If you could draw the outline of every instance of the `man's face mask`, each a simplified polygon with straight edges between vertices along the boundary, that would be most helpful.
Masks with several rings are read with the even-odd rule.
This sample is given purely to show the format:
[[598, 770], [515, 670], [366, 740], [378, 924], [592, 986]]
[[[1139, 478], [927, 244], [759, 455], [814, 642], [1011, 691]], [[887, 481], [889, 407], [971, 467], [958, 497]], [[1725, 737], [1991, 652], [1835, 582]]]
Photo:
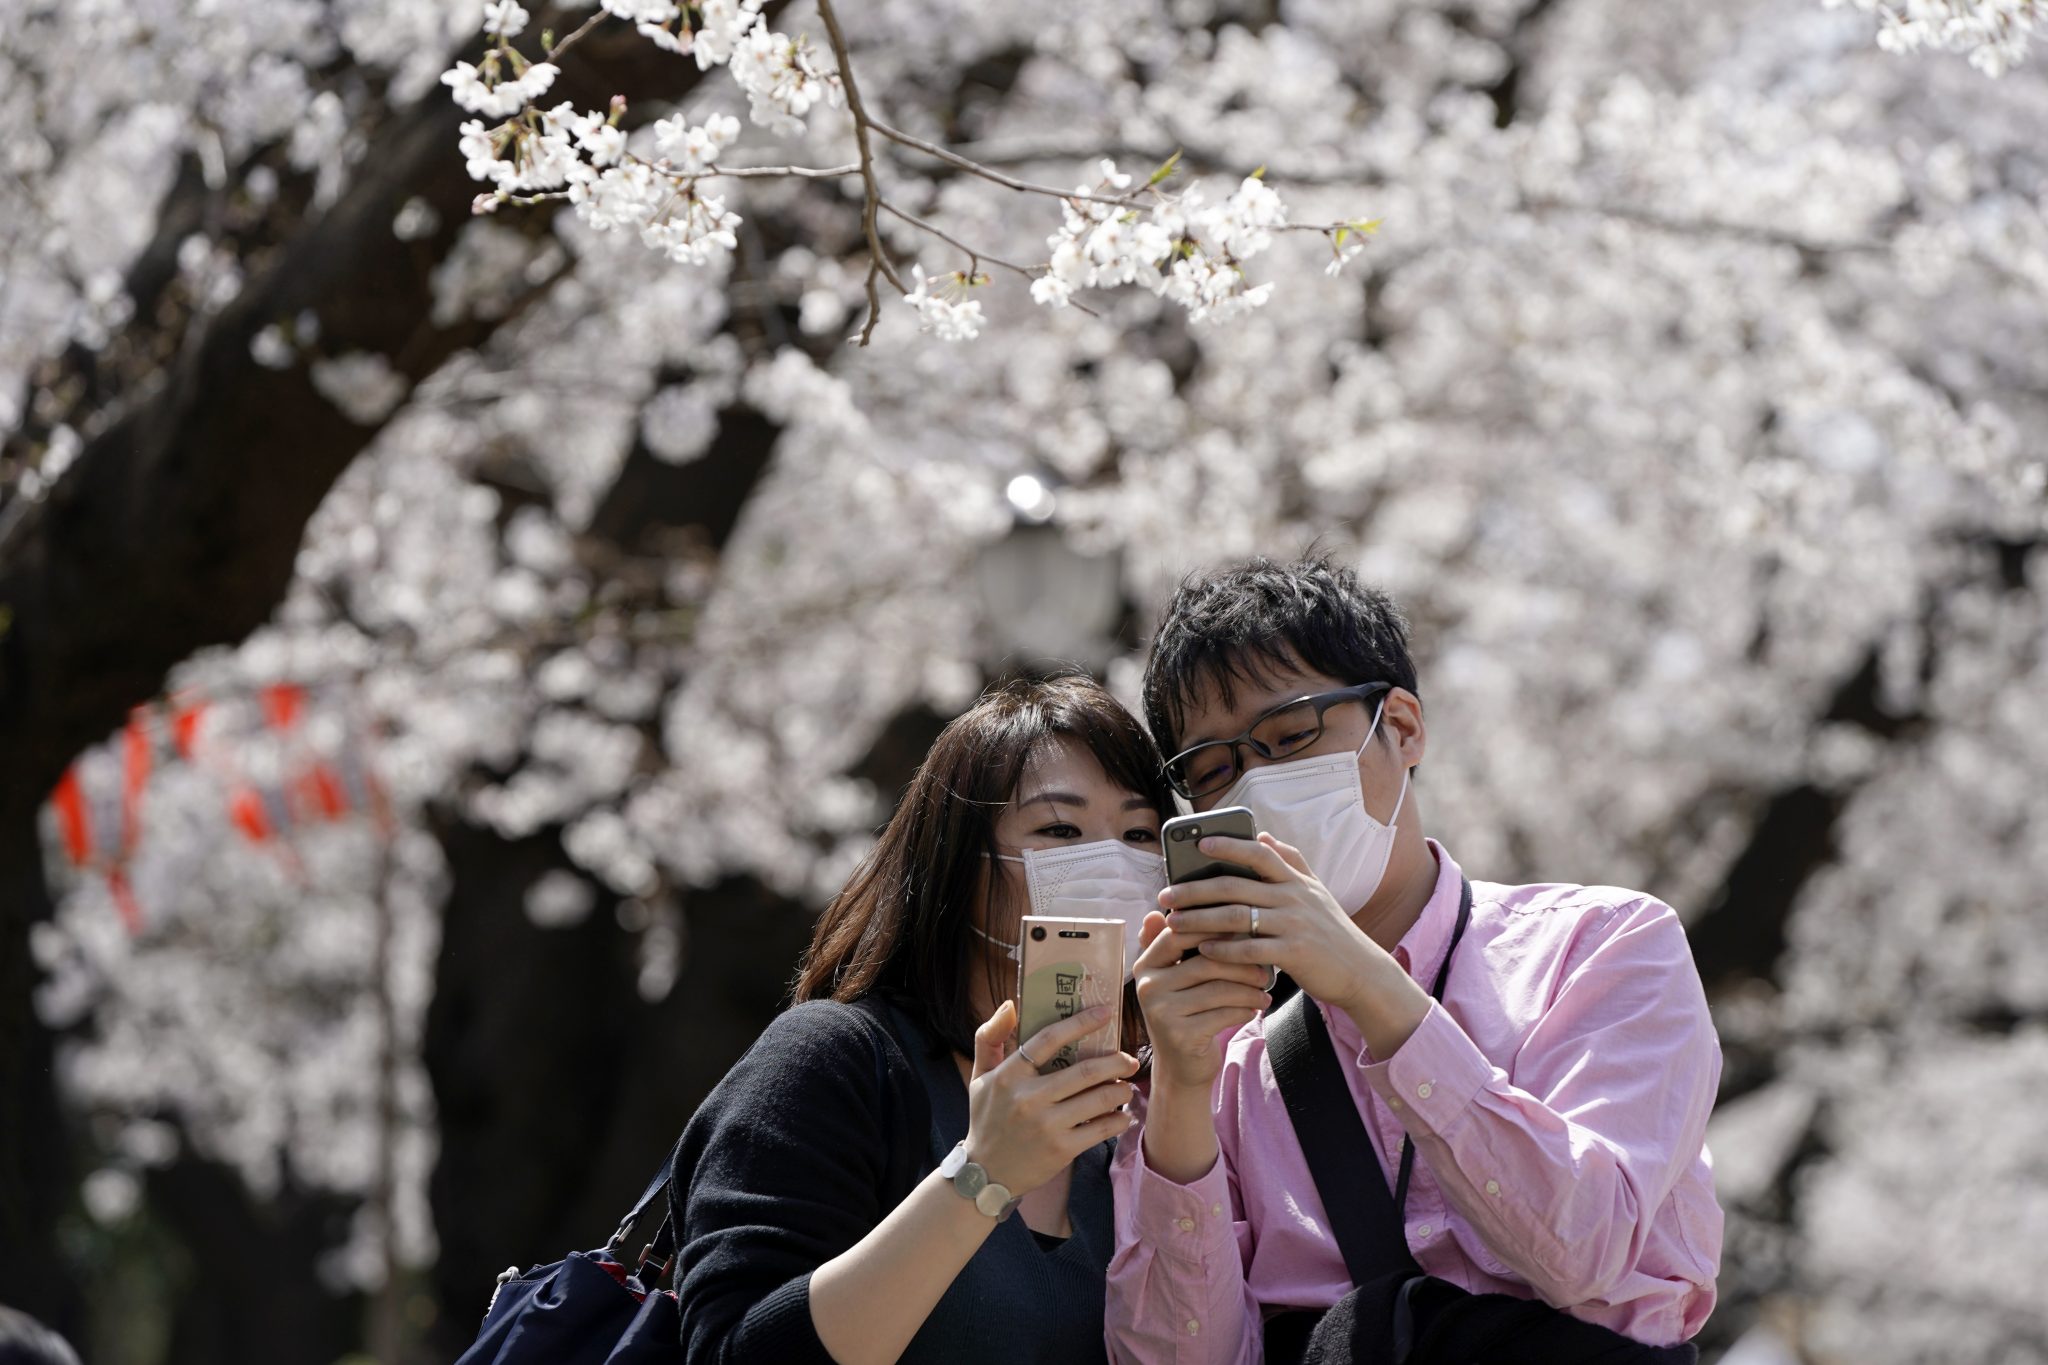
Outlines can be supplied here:
[[[1045, 850], [1027, 850], [1021, 855], [998, 854], [996, 858], [1024, 866], [1031, 915], [1120, 920], [1125, 923], [1125, 978], [1130, 976], [1140, 950], [1139, 929], [1147, 912], [1158, 908], [1157, 897], [1166, 884], [1163, 856], [1114, 838]], [[995, 938], [975, 925], [973, 931], [1005, 953], [1013, 961], [1021, 959], [1019, 945]]]
[[1260, 828], [1298, 849], [1319, 881], [1347, 913], [1356, 914], [1378, 890], [1391, 854], [1399, 812], [1404, 804], [1410, 774], [1404, 769], [1399, 798], [1384, 825], [1366, 810], [1359, 760], [1378, 732], [1385, 701], [1380, 701], [1365, 741], [1356, 750], [1273, 763], [1246, 771], [1217, 802], [1218, 806], [1244, 805], [1253, 811]]

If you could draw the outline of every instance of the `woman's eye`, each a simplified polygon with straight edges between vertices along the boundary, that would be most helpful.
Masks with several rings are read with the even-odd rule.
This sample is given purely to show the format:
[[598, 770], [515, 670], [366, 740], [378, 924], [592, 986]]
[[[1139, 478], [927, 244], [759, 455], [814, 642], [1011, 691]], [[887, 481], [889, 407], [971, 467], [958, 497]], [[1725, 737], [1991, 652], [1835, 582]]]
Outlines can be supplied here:
[[1081, 832], [1076, 826], [1063, 822], [1058, 822], [1040, 828], [1039, 833], [1051, 838], [1064, 839], [1071, 839], [1079, 836]]
[[1158, 832], [1149, 828], [1139, 827], [1127, 831], [1125, 838], [1126, 842], [1137, 844], [1149, 844], [1158, 842], [1159, 836]]

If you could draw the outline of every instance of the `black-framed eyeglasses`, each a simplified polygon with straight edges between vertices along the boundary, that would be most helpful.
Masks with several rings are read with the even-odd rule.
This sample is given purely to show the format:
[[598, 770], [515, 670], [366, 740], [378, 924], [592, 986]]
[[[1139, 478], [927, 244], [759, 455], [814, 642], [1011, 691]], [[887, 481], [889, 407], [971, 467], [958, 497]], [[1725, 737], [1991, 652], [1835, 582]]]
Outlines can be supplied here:
[[1259, 716], [1247, 730], [1232, 739], [1208, 741], [1185, 750], [1167, 761], [1164, 772], [1177, 794], [1190, 801], [1226, 790], [1243, 772], [1241, 749], [1247, 747], [1268, 761], [1296, 755], [1313, 745], [1323, 735], [1325, 714], [1332, 706], [1349, 701], [1367, 702], [1394, 689], [1390, 682], [1372, 682], [1307, 696], [1273, 708]]

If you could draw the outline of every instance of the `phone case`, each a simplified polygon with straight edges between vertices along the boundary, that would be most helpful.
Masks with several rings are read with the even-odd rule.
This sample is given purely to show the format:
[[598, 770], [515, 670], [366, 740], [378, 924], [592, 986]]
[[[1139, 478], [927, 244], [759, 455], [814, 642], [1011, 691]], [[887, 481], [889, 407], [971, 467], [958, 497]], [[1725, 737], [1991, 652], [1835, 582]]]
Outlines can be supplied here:
[[[1125, 924], [1120, 920], [1025, 916], [1020, 920], [1021, 957], [1018, 992], [1020, 1045], [1027, 1045], [1040, 1030], [1089, 1007], [1120, 1004], [1123, 981]], [[1083, 1060], [1115, 1052], [1121, 1047], [1121, 1013], [1119, 1009], [1104, 1027], [1046, 1057], [1037, 1057], [1041, 1073], [1061, 1069]]]
[[1173, 817], [1162, 825], [1162, 840], [1169, 883], [1180, 883], [1223, 875], [1248, 875], [1242, 866], [1213, 858], [1198, 849], [1199, 839], [1213, 835], [1255, 840], [1257, 835], [1256, 818], [1248, 807], [1237, 806]]

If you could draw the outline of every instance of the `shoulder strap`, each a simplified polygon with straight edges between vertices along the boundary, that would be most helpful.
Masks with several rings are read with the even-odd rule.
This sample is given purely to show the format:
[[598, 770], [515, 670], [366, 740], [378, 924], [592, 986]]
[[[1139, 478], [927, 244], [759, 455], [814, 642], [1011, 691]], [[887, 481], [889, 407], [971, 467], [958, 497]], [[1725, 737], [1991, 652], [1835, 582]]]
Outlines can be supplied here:
[[1320, 1012], [1305, 992], [1297, 992], [1269, 1016], [1265, 1030], [1266, 1048], [1281, 1095], [1354, 1286], [1412, 1265], [1401, 1222]]
[[[1397, 1192], [1391, 1195], [1319, 1008], [1299, 990], [1266, 1017], [1265, 1039], [1276, 1082], [1354, 1286], [1396, 1271], [1419, 1273], [1405, 1240], [1403, 1213], [1414, 1157], [1413, 1141], [1403, 1138]], [[1459, 909], [1446, 953], [1430, 992], [1440, 1002], [1454, 953], [1471, 916], [1472, 894], [1469, 881], [1462, 883]]]

